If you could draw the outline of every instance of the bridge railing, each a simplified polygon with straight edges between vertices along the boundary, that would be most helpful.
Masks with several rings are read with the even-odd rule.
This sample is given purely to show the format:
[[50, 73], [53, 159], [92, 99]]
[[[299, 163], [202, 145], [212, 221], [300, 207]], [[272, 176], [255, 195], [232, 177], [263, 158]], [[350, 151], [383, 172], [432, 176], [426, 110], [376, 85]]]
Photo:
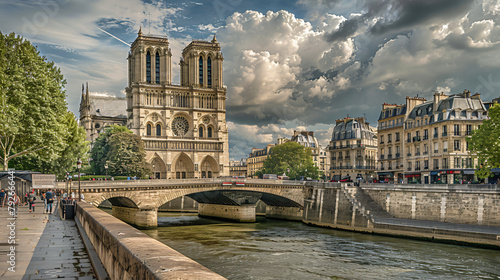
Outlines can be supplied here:
[[[293, 185], [300, 186], [306, 183], [302, 181], [284, 180], [258, 179], [249, 179], [241, 178], [243, 179], [229, 178], [205, 178], [203, 179], [154, 179], [132, 180], [125, 180], [113, 181], [109, 180], [103, 181], [81, 181], [80, 183], [82, 188], [113, 188], [136, 187], [154, 187], [163, 186], [186, 185], [206, 184], [213, 183], [220, 184], [227, 182], [235, 183], [239, 182], [251, 184], [286, 185]], [[72, 181], [71, 184], [72, 189], [78, 188], [78, 181]], [[58, 182], [60, 188], [66, 188], [68, 182]]]

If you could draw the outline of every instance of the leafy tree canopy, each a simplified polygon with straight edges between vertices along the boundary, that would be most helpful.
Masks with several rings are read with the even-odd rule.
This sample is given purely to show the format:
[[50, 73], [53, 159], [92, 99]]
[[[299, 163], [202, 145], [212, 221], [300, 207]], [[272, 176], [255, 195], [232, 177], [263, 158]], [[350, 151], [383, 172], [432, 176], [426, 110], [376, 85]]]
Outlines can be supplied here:
[[466, 140], [469, 142], [469, 151], [477, 156], [479, 164], [476, 174], [479, 178], [486, 178], [492, 176], [491, 169], [494, 168], [500, 168], [500, 104], [496, 104], [488, 110], [490, 119], [484, 121], [480, 128], [474, 131], [473, 132], [471, 137]]
[[51, 62], [47, 61], [30, 42], [12, 33], [6, 36], [0, 32], [0, 163], [6, 171], [11, 161], [16, 169], [30, 169], [34, 171], [51, 172], [58, 174], [71, 167], [78, 157], [82, 157], [85, 152], [85, 135], [76, 125], [73, 114], [67, 111], [67, 106], [64, 87], [66, 83], [60, 70]]
[[284, 172], [290, 179], [299, 179], [303, 176], [304, 178], [309, 177], [315, 179], [317, 179], [319, 175], [319, 169], [314, 165], [311, 150], [295, 142], [289, 141], [272, 148], [270, 156], [264, 161], [264, 169], [262, 172], [266, 174], [270, 174], [283, 175]]
[[99, 135], [95, 142], [91, 152], [92, 158], [92, 165], [93, 169], [96, 174], [105, 174], [106, 170], [104, 165], [108, 164], [108, 174], [115, 176], [123, 175], [126, 176], [136, 176], [141, 177], [151, 172], [150, 166], [145, 160], [146, 153], [144, 143], [140, 137], [134, 134], [124, 126], [115, 125], [105, 129], [105, 131]]

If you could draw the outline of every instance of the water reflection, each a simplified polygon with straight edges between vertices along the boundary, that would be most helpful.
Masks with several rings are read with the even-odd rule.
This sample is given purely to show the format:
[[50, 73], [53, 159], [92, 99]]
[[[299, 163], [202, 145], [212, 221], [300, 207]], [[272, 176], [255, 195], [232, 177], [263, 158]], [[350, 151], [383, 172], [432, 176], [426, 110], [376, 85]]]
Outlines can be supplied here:
[[410, 240], [353, 233], [307, 226], [299, 222], [282, 221], [259, 218], [257, 223], [247, 224], [231, 223], [198, 217], [194, 214], [181, 214], [159, 213], [158, 221], [160, 228], [153, 230], [145, 230], [144, 232], [216, 272], [230, 279], [403, 279], [500, 279], [500, 252], [497, 251]]

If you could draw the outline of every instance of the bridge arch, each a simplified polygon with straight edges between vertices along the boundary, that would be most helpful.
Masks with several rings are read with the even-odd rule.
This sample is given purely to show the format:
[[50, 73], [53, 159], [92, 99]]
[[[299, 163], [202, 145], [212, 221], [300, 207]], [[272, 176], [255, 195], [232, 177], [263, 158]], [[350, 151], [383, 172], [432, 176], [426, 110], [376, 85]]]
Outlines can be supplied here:
[[102, 193], [98, 196], [93, 196], [87, 199], [88, 202], [97, 207], [107, 200], [114, 206], [126, 207], [131, 208], [140, 208], [141, 203], [137, 197], [133, 192], [121, 191], [115, 192], [106, 192]]
[[192, 188], [188, 186], [182, 189], [174, 189], [160, 195], [154, 206], [156, 209], [172, 200], [173, 200], [182, 196], [188, 196], [194, 199], [193, 195], [216, 191], [227, 192], [249, 192], [261, 194], [260, 200], [270, 206], [291, 207], [296, 207], [303, 208], [303, 199], [302, 190], [298, 190], [297, 195], [290, 192], [284, 192], [278, 188], [273, 188], [251, 189], [247, 187], [235, 187], [222, 189], [218, 183], [201, 188]]

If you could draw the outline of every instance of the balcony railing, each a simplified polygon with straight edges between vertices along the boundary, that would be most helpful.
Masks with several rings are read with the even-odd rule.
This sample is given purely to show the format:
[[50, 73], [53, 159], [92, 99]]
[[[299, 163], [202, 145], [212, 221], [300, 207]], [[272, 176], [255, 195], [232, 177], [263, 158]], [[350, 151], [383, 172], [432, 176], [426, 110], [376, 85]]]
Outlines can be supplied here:
[[396, 153], [395, 156], [395, 158], [400, 158], [400, 153]]
[[412, 154], [411, 153], [407, 153], [407, 156], [412, 156]]
[[435, 166], [434, 169], [437, 169], [435, 170], [439, 169], [439, 166]]
[[434, 135], [434, 138], [438, 138], [438, 134], [436, 132]]
[[416, 152], [415, 155], [416, 156], [420, 156], [420, 152]]
[[384, 141], [380, 141], [379, 145], [380, 144], [384, 144]]
[[448, 149], [446, 148], [444, 149], [443, 150], [444, 153], [448, 152]]
[[466, 136], [470, 136], [472, 133], [472, 131], [466, 131], [465, 134]]
[[454, 136], [460, 136], [460, 131], [454, 131]]
[[392, 143], [392, 140], [388, 140], [387, 143]]
[[407, 171], [411, 171], [412, 170], [410, 166], [409, 168], [408, 166]]
[[434, 150], [434, 152], [436, 155], [439, 151], [440, 150]]
[[380, 155], [380, 159], [383, 159], [381, 160], [385, 159], [385, 155]]
[[411, 143], [412, 142], [411, 139], [407, 139], [407, 143]]
[[158, 150], [163, 151], [167, 150], [186, 151], [196, 151], [194, 150], [203, 151], [223, 151], [223, 143], [216, 141], [210, 143], [204, 142], [194, 141], [190, 142], [180, 141], [162, 141], [148, 140], [144, 140], [146, 150]]
[[426, 152], [423, 152], [423, 155], [428, 155], [428, 151], [424, 151]]
[[401, 140], [398, 138], [396, 138], [395, 142], [399, 142]]
[[426, 135], [424, 135], [423, 138], [423, 140], [428, 140], [428, 136]]
[[392, 154], [388, 154], [388, 159], [392, 159]]
[[446, 137], [448, 135], [447, 132], [443, 132], [442, 135], [444, 137]]
[[424, 166], [424, 170], [428, 170], [430, 168], [428, 166]]
[[420, 171], [420, 167], [416, 167], [415, 170], [416, 171]]

